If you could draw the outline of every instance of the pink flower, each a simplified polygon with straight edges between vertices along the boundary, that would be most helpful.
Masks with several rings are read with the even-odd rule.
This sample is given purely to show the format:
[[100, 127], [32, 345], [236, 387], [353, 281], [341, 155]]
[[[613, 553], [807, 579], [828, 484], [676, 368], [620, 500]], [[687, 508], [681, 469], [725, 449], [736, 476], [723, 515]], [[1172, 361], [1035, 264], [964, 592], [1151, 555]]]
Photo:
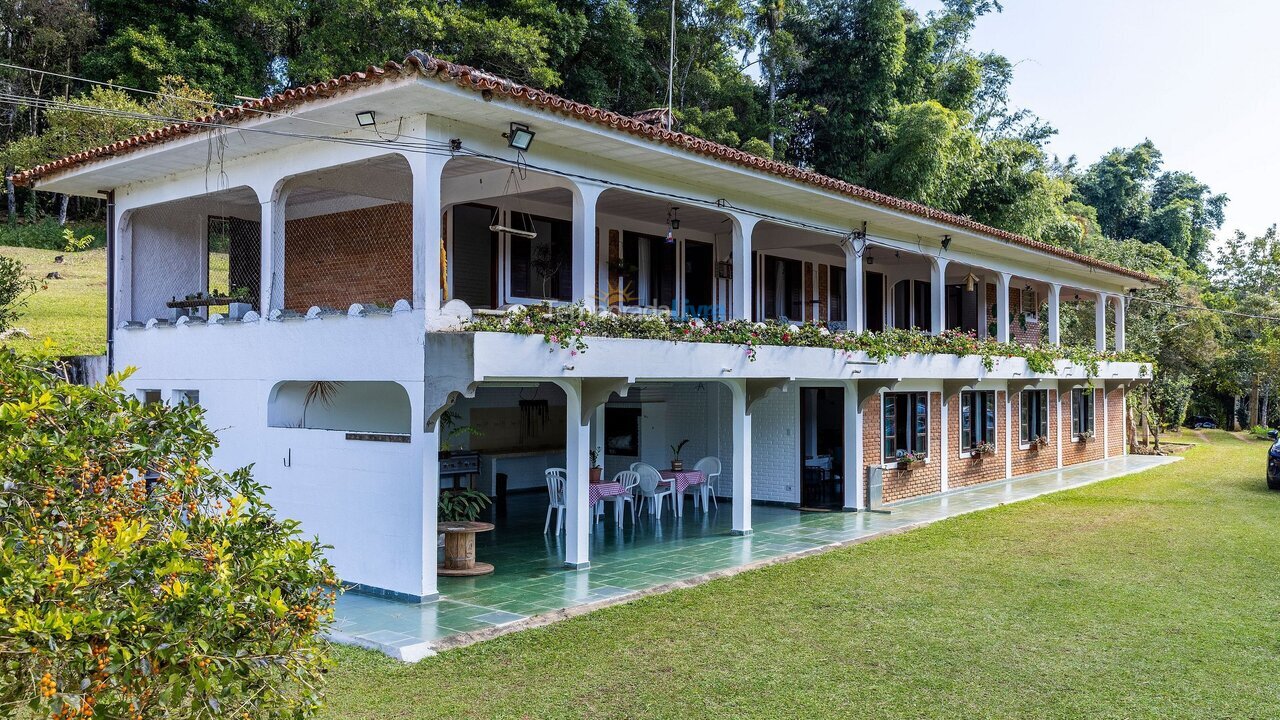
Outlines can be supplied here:
[[550, 337], [549, 335], [549, 341], [553, 343], [557, 343], [559, 342], [559, 338], [555, 335], [551, 335]]

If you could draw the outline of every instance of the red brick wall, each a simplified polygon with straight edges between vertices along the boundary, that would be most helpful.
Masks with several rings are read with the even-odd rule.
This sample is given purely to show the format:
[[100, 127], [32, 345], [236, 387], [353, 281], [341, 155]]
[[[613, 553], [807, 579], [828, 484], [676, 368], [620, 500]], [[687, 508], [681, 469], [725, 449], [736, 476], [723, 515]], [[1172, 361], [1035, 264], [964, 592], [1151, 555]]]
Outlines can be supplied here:
[[[1021, 393], [1014, 393], [1011, 397], [1009, 419], [1012, 468], [1012, 475], [1016, 476], [1049, 470], [1057, 467], [1057, 455], [1055, 442], [1057, 437], [1057, 420], [1056, 413], [1050, 412], [1048, 420], [1048, 430], [1049, 444], [1037, 449], [1035, 445], [1025, 450], [1020, 448], [1020, 425]], [[1048, 396], [1050, 408], [1057, 400], [1057, 392], [1049, 389]]]
[[[1020, 320], [1021, 315], [1021, 288], [1015, 287], [1009, 287], [1009, 307], [1013, 314], [1010, 324], [1010, 336], [1013, 341], [1029, 345], [1039, 344], [1041, 336], [1041, 329], [1038, 322], [1028, 322], [1025, 331], [1022, 327]], [[995, 284], [987, 283], [987, 316], [984, 321], [989, 330], [997, 305], [997, 289]], [[990, 335], [994, 339], [999, 333], [994, 333]]]
[[354, 302], [378, 302], [391, 304], [400, 299], [411, 300], [413, 292], [412, 227], [411, 204], [395, 203], [380, 206], [286, 221], [284, 303], [287, 309], [304, 312], [312, 306], [332, 307], [344, 309]]
[[1060, 400], [1063, 423], [1063, 466], [1103, 459], [1102, 404], [1103, 390], [1096, 387], [1093, 391], [1095, 412], [1095, 432], [1093, 440], [1072, 442], [1071, 433], [1072, 424], [1071, 417], [1071, 392], [1063, 392]]
[[1117, 457], [1125, 454], [1126, 450], [1127, 433], [1124, 409], [1125, 392], [1124, 388], [1118, 388], [1107, 394], [1106, 420], [1108, 429], [1107, 442], [1108, 456]]
[[1007, 440], [1004, 430], [1004, 415], [1005, 391], [995, 391], [997, 412], [996, 423], [996, 450], [994, 454], [970, 457], [961, 457], [960, 406], [959, 392], [948, 399], [947, 441], [946, 448], [949, 456], [948, 473], [948, 487], [954, 488], [1000, 480], [1005, 477], [1005, 444]]
[[[941, 392], [929, 392], [930, 427], [930, 453], [927, 462], [911, 464], [912, 469], [886, 469], [884, 475], [884, 500], [886, 503], [941, 492], [941, 468], [940, 443], [942, 439], [941, 410]], [[883, 464], [883, 420], [881, 410], [881, 395], [877, 394], [868, 400], [865, 406], [863, 423], [864, 477], [868, 466]]]

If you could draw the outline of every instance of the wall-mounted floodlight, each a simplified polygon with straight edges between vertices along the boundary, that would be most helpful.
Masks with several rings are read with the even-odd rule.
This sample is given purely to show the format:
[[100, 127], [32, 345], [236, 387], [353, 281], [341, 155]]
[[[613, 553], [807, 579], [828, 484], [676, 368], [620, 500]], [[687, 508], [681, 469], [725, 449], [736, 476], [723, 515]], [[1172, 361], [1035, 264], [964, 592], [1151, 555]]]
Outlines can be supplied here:
[[521, 152], [528, 151], [534, 139], [536, 133], [530, 129], [527, 125], [521, 123], [511, 122], [509, 132], [502, 135], [508, 140], [508, 146]]
[[356, 118], [357, 122], [360, 127], [371, 127], [376, 125], [375, 112], [367, 110], [356, 113]]
[[944, 235], [941, 244], [943, 250], [948, 250], [952, 240], [951, 235]]

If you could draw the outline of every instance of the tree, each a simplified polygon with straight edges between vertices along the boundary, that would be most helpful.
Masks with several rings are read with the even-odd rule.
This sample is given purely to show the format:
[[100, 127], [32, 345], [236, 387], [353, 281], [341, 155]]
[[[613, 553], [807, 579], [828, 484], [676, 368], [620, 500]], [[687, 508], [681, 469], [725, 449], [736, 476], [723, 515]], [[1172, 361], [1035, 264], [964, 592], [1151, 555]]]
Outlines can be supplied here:
[[297, 523], [275, 518], [247, 468], [225, 473], [208, 466], [216, 441], [197, 406], [145, 404], [121, 391], [119, 375], [96, 387], [65, 383], [53, 362], [0, 350], [0, 614], [0, 717], [27, 717], [27, 710], [43, 717], [180, 718], [238, 717], [293, 718], [308, 716], [316, 709], [326, 656], [321, 634], [332, 617], [334, 578], [317, 542], [301, 539]]
[[923, 102], [895, 107], [886, 124], [885, 149], [874, 154], [869, 161], [868, 181], [871, 186], [885, 192], [947, 210], [956, 210], [970, 189], [976, 169], [980, 148], [976, 134], [968, 127], [967, 117], [948, 109], [934, 99]]
[[24, 265], [15, 258], [0, 255], [0, 334], [10, 329], [26, 304], [26, 299], [38, 289], [39, 285], [35, 279], [26, 274]]

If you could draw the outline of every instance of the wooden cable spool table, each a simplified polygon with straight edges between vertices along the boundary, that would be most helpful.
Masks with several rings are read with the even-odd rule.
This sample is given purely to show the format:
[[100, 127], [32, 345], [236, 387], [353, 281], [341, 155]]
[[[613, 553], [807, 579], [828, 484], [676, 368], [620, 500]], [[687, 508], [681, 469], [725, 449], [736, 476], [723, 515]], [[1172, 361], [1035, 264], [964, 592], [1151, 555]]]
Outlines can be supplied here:
[[439, 576], [477, 576], [495, 572], [492, 564], [475, 561], [475, 533], [494, 530], [493, 523], [480, 522], [458, 521], [438, 523], [437, 530], [444, 535], [444, 562], [436, 569]]

